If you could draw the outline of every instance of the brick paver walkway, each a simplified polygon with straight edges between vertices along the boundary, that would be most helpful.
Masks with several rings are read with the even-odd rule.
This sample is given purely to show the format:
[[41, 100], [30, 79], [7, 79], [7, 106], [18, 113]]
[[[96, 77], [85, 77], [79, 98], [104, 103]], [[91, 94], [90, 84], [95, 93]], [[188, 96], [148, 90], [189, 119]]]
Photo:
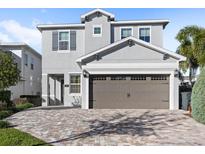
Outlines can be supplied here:
[[13, 124], [16, 128], [29, 133], [54, 145], [205, 145], [205, 125], [199, 123], [185, 115], [183, 111], [153, 110], [93, 110], [71, 109], [51, 109], [47, 110], [43, 109], [39, 109], [35, 110], [31, 110], [20, 112], [6, 119]]

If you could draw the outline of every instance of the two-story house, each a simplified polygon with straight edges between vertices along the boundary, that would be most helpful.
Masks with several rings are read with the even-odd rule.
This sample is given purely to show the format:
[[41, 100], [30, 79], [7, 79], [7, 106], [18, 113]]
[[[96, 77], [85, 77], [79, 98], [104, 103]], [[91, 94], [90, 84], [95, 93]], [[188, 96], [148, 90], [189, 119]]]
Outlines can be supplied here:
[[41, 84], [42, 64], [42, 60], [41, 56], [38, 52], [28, 45], [24, 43], [10, 42], [0, 42], [0, 49], [2, 50], [10, 53], [14, 59], [15, 63], [16, 63], [19, 70], [20, 70], [20, 74], [21, 78], [19, 82], [15, 85], [10, 87], [9, 90], [11, 90], [11, 99], [19, 98], [22, 95], [41, 95]]
[[168, 20], [145, 20], [117, 21], [114, 15], [101, 9], [95, 9], [81, 16], [81, 23], [77, 24], [60, 24], [38, 25], [37, 28], [42, 32], [42, 95], [43, 99], [42, 106], [56, 105], [71, 106], [76, 106], [80, 105], [84, 109], [94, 108], [117, 109], [125, 109], [129, 108], [134, 109], [178, 109], [178, 88], [179, 84], [178, 75], [179, 63], [187, 58], [163, 48], [163, 31], [169, 22]]

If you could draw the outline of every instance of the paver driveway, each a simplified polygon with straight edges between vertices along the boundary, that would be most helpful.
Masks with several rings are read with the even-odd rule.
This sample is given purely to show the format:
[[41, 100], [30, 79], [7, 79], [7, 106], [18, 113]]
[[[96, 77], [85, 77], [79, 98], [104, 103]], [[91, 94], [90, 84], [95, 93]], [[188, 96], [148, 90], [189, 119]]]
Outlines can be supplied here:
[[71, 109], [52, 109], [48, 110], [42, 109], [31, 110], [20, 112], [6, 119], [13, 124], [16, 128], [32, 134], [37, 137], [55, 145], [205, 145], [205, 125], [199, 123], [185, 115], [183, 111], [153, 110], [93, 110]]

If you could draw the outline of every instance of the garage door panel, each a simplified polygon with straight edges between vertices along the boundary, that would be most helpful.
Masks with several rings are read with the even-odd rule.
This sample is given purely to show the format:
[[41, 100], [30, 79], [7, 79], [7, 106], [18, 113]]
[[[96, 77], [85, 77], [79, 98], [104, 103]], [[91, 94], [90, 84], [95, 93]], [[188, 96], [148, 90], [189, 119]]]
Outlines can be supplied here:
[[[101, 83], [103, 82], [93, 84], [93, 88], [95, 91], [93, 102], [93, 107], [96, 108], [116, 108], [116, 106], [120, 107], [124, 107], [124, 102], [126, 101], [126, 97], [125, 93], [127, 90], [129, 85], [125, 84], [127, 83], [112, 82], [108, 81], [104, 83]], [[100, 102], [102, 101], [103, 103]]]
[[[133, 78], [133, 76], [126, 75], [126, 80], [124, 76], [122, 77], [113, 78], [109, 76], [97, 76], [90, 76], [90, 100], [91, 108], [102, 108], [107, 109], [105, 108], [114, 109], [130, 109], [134, 108], [143, 109], [169, 109], [169, 77], [160, 75], [159, 77], [148, 75], [145, 77], [141, 77]], [[95, 80], [97, 79], [104, 79], [102, 80]]]

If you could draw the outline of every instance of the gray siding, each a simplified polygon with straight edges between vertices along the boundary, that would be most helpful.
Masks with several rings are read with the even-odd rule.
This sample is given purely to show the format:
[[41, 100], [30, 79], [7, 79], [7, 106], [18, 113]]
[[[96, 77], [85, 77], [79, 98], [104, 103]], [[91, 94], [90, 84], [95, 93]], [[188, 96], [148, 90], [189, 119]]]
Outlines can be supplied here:
[[84, 30], [82, 29], [76, 29], [76, 50], [72, 51], [52, 51], [52, 30], [43, 31], [42, 34], [42, 50], [43, 56], [42, 54], [43, 60], [43, 73], [49, 74], [56, 73], [62, 73], [62, 74], [70, 72], [79, 72], [80, 70], [80, 69], [76, 62], [75, 62], [77, 58], [81, 56], [85, 53], [84, 50]]
[[162, 47], [163, 45], [163, 25], [113, 25], [111, 29], [112, 30], [111, 34], [112, 40], [111, 38], [112, 42], [112, 43], [121, 39], [120, 32], [121, 27], [132, 27], [133, 29], [133, 36], [137, 38], [139, 38], [138, 33], [138, 28], [142, 26], [151, 26], [151, 41], [150, 43], [155, 45], [158, 46]]
[[171, 57], [169, 59], [165, 60], [163, 60], [163, 56], [164, 54], [158, 52], [142, 46], [136, 44], [130, 47], [125, 43], [120, 45], [119, 46], [112, 49], [106, 53], [99, 55], [101, 57], [99, 61], [96, 60], [93, 62], [98, 63], [164, 63], [171, 62], [176, 63], [177, 61], [177, 60]]
[[[110, 44], [111, 42], [111, 26], [109, 21], [108, 23], [108, 19], [107, 17], [103, 15], [97, 18], [95, 14], [89, 17], [90, 21], [85, 23], [85, 51], [86, 53], [89, 52], [96, 50]], [[101, 25], [102, 27], [102, 36], [100, 37], [93, 37], [93, 26], [96, 25]]]

